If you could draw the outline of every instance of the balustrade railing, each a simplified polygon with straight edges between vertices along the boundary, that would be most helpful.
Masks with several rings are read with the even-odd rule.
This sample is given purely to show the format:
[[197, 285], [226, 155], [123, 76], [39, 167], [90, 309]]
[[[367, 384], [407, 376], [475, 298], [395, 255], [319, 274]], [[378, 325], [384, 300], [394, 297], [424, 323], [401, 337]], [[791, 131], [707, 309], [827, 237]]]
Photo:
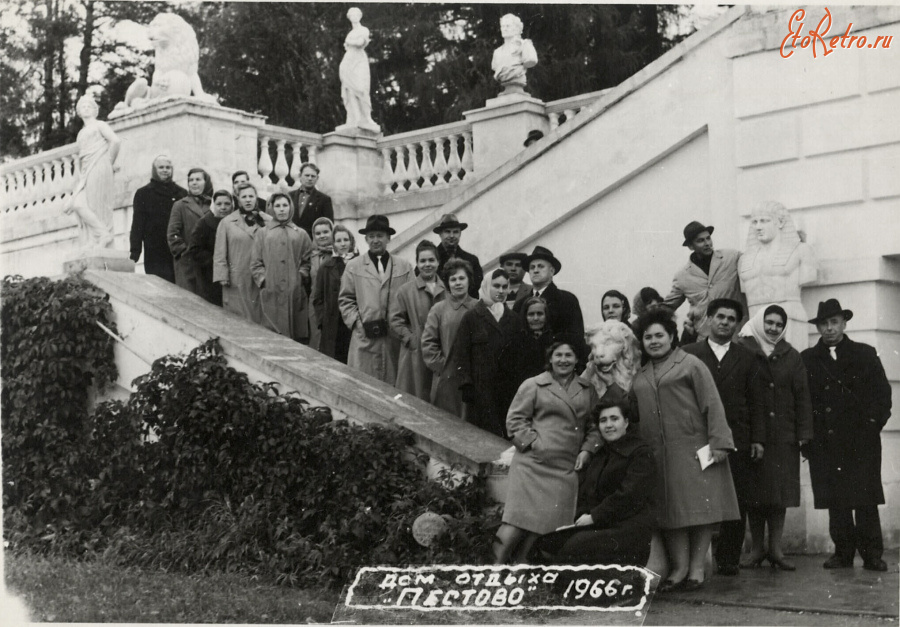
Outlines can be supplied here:
[[41, 210], [53, 211], [62, 210], [74, 190], [80, 174], [80, 165], [77, 144], [73, 143], [0, 166], [0, 180], [2, 180], [2, 213]]
[[281, 187], [295, 187], [299, 182], [300, 166], [304, 163], [316, 163], [317, 150], [322, 146], [322, 136], [315, 133], [268, 125], [264, 125], [259, 132], [259, 145], [258, 174], [263, 183]]
[[562, 124], [573, 119], [582, 109], [595, 102], [604, 94], [611, 90], [605, 89], [599, 91], [575, 96], [547, 103], [546, 109], [550, 124], [550, 130], [553, 130]]
[[459, 122], [416, 131], [387, 136], [378, 142], [383, 158], [383, 171], [384, 195], [446, 187], [464, 182], [469, 183], [475, 179], [471, 125], [466, 122]]

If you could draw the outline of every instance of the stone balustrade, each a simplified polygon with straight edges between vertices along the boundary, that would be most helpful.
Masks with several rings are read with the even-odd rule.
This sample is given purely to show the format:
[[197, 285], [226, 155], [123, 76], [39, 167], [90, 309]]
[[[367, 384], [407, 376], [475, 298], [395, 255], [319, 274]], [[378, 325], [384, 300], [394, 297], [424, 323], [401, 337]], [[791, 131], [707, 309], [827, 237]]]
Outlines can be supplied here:
[[550, 131], [556, 129], [559, 125], [572, 120], [583, 109], [599, 99], [604, 94], [611, 90], [605, 89], [598, 91], [579, 95], [547, 103], [546, 109], [550, 124]]
[[77, 144], [72, 143], [0, 166], [0, 177], [2, 177], [2, 214], [41, 211], [61, 211], [68, 198], [74, 190], [80, 174], [80, 165]]
[[470, 184], [475, 178], [471, 125], [466, 122], [459, 122], [388, 136], [378, 141], [378, 147], [382, 153], [384, 194], [388, 195], [442, 188], [465, 182]]
[[300, 166], [304, 163], [317, 163], [317, 151], [323, 144], [322, 135], [310, 132], [269, 125], [264, 125], [258, 130], [259, 142], [258, 173], [264, 188], [259, 191], [273, 191], [278, 188], [291, 188], [298, 184]]

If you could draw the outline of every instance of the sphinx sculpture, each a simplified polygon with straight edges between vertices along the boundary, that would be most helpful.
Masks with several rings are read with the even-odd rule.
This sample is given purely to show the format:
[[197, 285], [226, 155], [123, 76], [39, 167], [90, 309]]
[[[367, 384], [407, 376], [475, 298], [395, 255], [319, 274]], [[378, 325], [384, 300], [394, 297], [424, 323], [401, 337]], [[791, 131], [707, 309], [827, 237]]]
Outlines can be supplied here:
[[360, 128], [375, 132], [380, 132], [380, 126], [373, 121], [371, 115], [372, 109], [370, 95], [371, 80], [370, 75], [369, 60], [365, 49], [370, 40], [370, 30], [361, 25], [362, 11], [356, 7], [348, 9], [347, 16], [353, 26], [344, 41], [345, 54], [339, 66], [342, 99], [347, 113], [347, 124], [341, 125], [337, 129]]
[[760, 309], [772, 304], [777, 304], [784, 308], [792, 322], [788, 327], [788, 334], [785, 339], [799, 351], [809, 346], [807, 315], [801, 301], [801, 287], [817, 281], [818, 267], [810, 246], [803, 242], [787, 209], [780, 202], [768, 201], [759, 204], [751, 213], [746, 250], [741, 256], [738, 268], [741, 285], [747, 299], [750, 319]]
[[525, 93], [524, 88], [526, 84], [526, 70], [535, 66], [538, 61], [536, 52], [531, 40], [522, 38], [523, 26], [521, 19], [512, 14], [507, 14], [500, 18], [501, 33], [504, 40], [503, 44], [494, 51], [491, 65], [495, 78], [504, 88], [500, 95], [519, 93]]
[[217, 97], [204, 92], [198, 72], [199, 58], [199, 47], [196, 35], [192, 27], [180, 16], [170, 13], [161, 13], [156, 15], [149, 25], [149, 36], [154, 49], [154, 69], [151, 85], [143, 78], [136, 79], [128, 89], [124, 101], [117, 104], [109, 118], [118, 117], [134, 110], [143, 108], [157, 101], [171, 97], [193, 97], [203, 102], [217, 104]]

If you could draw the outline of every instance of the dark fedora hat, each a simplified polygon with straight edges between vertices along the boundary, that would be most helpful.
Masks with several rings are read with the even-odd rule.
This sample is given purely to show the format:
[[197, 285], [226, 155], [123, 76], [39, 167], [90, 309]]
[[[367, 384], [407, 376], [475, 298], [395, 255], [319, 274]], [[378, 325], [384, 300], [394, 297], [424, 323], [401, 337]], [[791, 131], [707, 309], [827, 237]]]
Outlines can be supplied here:
[[550, 262], [555, 269], [555, 273], [559, 273], [561, 269], [561, 263], [553, 254], [549, 249], [541, 246], [536, 246], [531, 254], [527, 257], [526, 261], [529, 266], [531, 262], [538, 259], [542, 259]]
[[842, 315], [848, 322], [853, 316], [853, 312], [848, 309], [843, 309], [837, 299], [830, 299], [819, 303], [816, 317], [807, 321], [812, 324], [818, 324], [829, 318], [838, 315]]
[[536, 142], [544, 137], [544, 133], [539, 130], [530, 130], [524, 142], [524, 146], [527, 147], [532, 143]]
[[711, 235], [714, 231], [714, 226], [706, 226], [697, 221], [691, 221], [684, 229], [683, 233], [685, 240], [682, 246], [689, 247], [693, 241], [701, 232], [708, 231]]
[[459, 228], [460, 230], [464, 230], [468, 227], [467, 223], [459, 222], [457, 218], [454, 214], [445, 214], [441, 219], [437, 226], [433, 230], [434, 233], [439, 234], [445, 229], [452, 228]]
[[528, 262], [528, 254], [523, 252], [508, 252], [500, 255], [499, 260], [499, 264], [502, 265], [509, 261], [513, 260], [517, 260], [524, 265]]
[[397, 232], [390, 227], [389, 220], [386, 216], [377, 214], [368, 217], [365, 228], [359, 230], [359, 233], [365, 235], [371, 232], [384, 232], [389, 235], [393, 235]]

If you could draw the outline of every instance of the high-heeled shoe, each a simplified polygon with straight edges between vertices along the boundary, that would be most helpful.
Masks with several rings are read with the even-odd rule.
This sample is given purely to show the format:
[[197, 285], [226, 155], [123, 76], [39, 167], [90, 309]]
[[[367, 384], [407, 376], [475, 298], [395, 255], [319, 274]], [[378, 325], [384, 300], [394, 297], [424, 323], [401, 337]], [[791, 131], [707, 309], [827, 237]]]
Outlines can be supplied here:
[[796, 567], [793, 563], [783, 558], [777, 558], [770, 554], [763, 558], [769, 561], [772, 568], [787, 571], [795, 571]]
[[753, 569], [760, 568], [765, 560], [768, 558], [765, 554], [756, 558], [750, 558], [746, 560], [740, 562], [739, 567], [743, 569]]

